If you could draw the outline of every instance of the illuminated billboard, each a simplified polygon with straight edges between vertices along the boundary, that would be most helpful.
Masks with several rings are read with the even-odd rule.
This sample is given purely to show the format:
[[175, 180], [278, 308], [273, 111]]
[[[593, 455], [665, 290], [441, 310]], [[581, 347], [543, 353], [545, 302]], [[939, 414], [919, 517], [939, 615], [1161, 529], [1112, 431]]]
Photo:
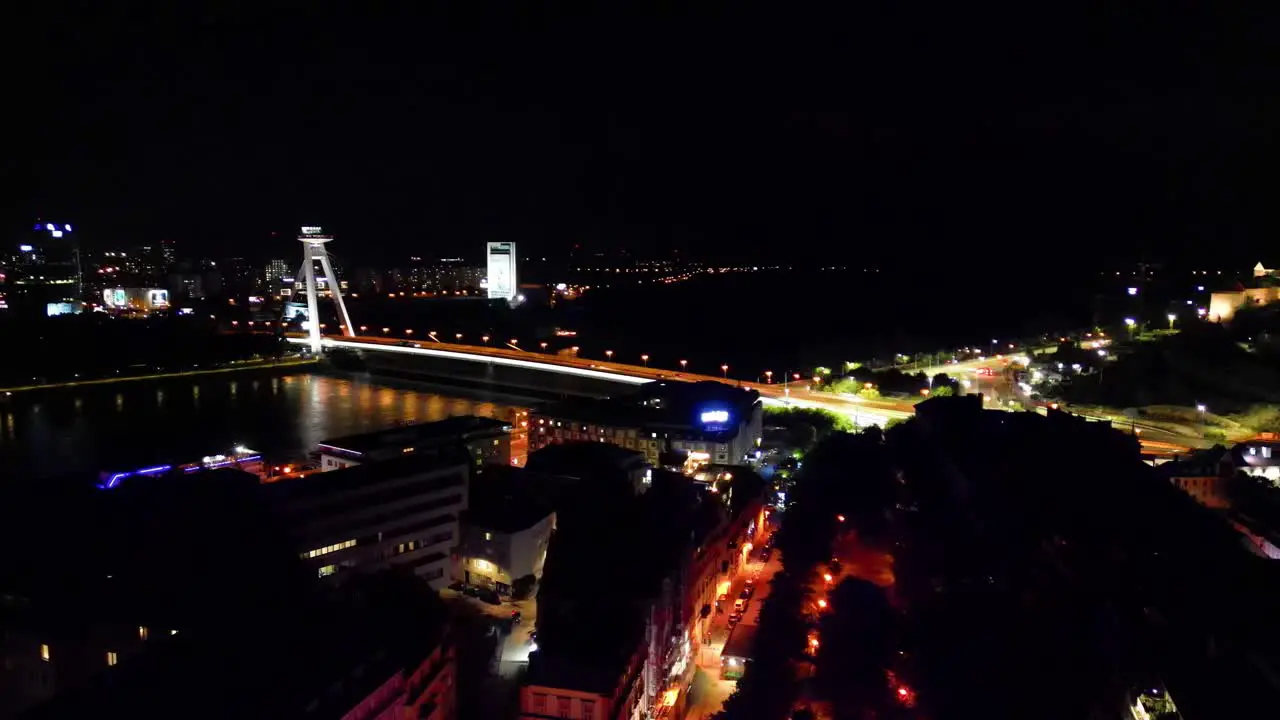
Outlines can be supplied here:
[[308, 314], [308, 306], [304, 303], [287, 302], [284, 307], [283, 320], [288, 321], [298, 317], [307, 318]]
[[108, 288], [103, 291], [103, 303], [106, 307], [116, 309], [152, 310], [159, 309], [165, 309], [169, 307], [169, 294], [167, 289], [147, 288]]
[[710, 424], [724, 424], [728, 422], [730, 417], [728, 411], [722, 410], [712, 410], [702, 412], [700, 416], [701, 423], [705, 425]]
[[702, 407], [697, 415], [698, 420], [698, 424], [704, 431], [711, 432], [718, 432], [726, 430], [730, 428], [733, 420], [733, 415], [729, 410], [723, 407], [713, 407]]
[[487, 294], [490, 299], [502, 299], [510, 301], [515, 299], [517, 295], [517, 267], [516, 244], [511, 242], [487, 242]]
[[64, 302], [58, 302], [56, 303], [47, 303], [46, 308], [46, 312], [47, 316], [52, 317], [62, 315], [78, 314], [81, 309], [80, 303]]

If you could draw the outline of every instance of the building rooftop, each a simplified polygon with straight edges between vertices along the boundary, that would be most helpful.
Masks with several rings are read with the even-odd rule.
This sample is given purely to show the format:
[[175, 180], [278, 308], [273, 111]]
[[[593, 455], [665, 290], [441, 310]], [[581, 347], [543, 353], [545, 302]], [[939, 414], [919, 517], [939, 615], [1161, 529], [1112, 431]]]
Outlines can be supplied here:
[[520, 468], [500, 466], [501, 470], [497, 467], [488, 469], [483, 473], [483, 481], [471, 482], [468, 508], [463, 514], [463, 521], [468, 525], [504, 533], [513, 533], [528, 529], [553, 514], [552, 506], [540, 483], [533, 481], [532, 474]]
[[470, 459], [465, 450], [459, 447], [447, 449], [439, 453], [410, 453], [386, 460], [288, 479], [262, 485], [263, 492], [272, 499], [294, 501], [357, 489], [363, 486], [418, 474], [449, 470], [461, 466], [470, 468]]
[[580, 441], [554, 444], [550, 445], [530, 454], [526, 465], [530, 470], [552, 472], [574, 476], [574, 472], [592, 468], [599, 469], [623, 467], [645, 463], [645, 458], [642, 453], [609, 443]]
[[[546, 405], [537, 410], [537, 414], [589, 424], [601, 424], [619, 427], [632, 427], [654, 432], [677, 430], [683, 434], [696, 433], [712, 440], [736, 435], [740, 419], [747, 416], [759, 401], [759, 393], [709, 381], [693, 383], [658, 381], [643, 385], [634, 393], [602, 399], [572, 399]], [[719, 420], [713, 422], [707, 416], [713, 413], [724, 413]]]
[[1223, 461], [1230, 458], [1230, 451], [1220, 445], [1208, 449], [1195, 451], [1184, 457], [1157, 466], [1156, 470], [1159, 475], [1166, 478], [1187, 477], [1216, 477], [1221, 475], [1223, 470]]
[[341, 717], [400, 670], [421, 662], [443, 639], [445, 611], [437, 599], [416, 580], [387, 574], [356, 580], [351, 587], [315, 596], [281, 613], [246, 614], [216, 631], [184, 631], [174, 636], [161, 636], [141, 654], [127, 659], [86, 687], [63, 694], [28, 715], [31, 719], [102, 716], [161, 717], [181, 706], [185, 717], [209, 718], [246, 717]]
[[475, 435], [508, 432], [511, 427], [509, 423], [491, 418], [472, 416], [455, 416], [435, 422], [399, 426], [377, 431], [323, 440], [318, 444], [321, 450], [333, 449], [359, 455], [382, 449], [413, 447], [425, 444], [462, 440]]
[[731, 657], [743, 660], [751, 658], [755, 640], [759, 627], [758, 625], [749, 625], [740, 623], [734, 627], [726, 641], [721, 655], [726, 658]]

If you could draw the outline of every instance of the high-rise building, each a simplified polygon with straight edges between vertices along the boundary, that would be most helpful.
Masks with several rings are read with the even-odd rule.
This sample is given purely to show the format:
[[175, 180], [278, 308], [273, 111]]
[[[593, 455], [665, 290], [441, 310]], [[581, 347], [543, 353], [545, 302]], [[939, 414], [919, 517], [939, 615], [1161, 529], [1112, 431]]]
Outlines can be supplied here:
[[26, 242], [19, 244], [12, 258], [6, 280], [10, 289], [8, 302], [15, 307], [22, 307], [32, 312], [53, 315], [79, 312], [83, 298], [83, 279], [79, 246], [70, 224], [38, 221]]
[[267, 285], [271, 286], [277, 283], [283, 278], [292, 276], [287, 263], [284, 259], [270, 259], [266, 265], [264, 271], [264, 275]]
[[510, 302], [516, 300], [518, 293], [517, 263], [516, 244], [512, 242], [488, 242], [487, 247], [487, 290], [489, 299], [503, 299]]

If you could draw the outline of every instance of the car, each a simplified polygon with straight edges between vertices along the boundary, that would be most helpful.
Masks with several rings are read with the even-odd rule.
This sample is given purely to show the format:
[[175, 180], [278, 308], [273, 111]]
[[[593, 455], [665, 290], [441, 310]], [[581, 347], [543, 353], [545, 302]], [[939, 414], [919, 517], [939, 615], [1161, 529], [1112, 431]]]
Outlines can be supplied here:
[[462, 589], [463, 594], [473, 597], [479, 597], [480, 589], [474, 586], [470, 585], [465, 585]]
[[991, 376], [994, 374], [992, 368], [988, 367], [982, 367], [977, 370], [977, 374], [980, 376]]
[[742, 614], [735, 612], [730, 615], [728, 619], [728, 625], [731, 627], [735, 626], [742, 618]]
[[455, 591], [461, 592], [465, 589], [465, 584], [461, 581], [455, 581], [448, 586], [448, 589]]

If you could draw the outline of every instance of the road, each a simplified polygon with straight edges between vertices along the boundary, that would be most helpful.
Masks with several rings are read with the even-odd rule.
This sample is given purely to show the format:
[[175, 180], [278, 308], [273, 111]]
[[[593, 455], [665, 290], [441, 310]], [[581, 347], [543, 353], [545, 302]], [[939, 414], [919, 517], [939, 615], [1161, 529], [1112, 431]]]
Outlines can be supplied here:
[[774, 552], [768, 562], [762, 562], [758, 553], [753, 552], [747, 563], [743, 564], [738, 576], [732, 581], [723, 612], [713, 616], [710, 632], [710, 643], [704, 644], [695, 660], [698, 669], [695, 675], [689, 703], [685, 712], [685, 720], [700, 720], [714, 716], [722, 710], [725, 701], [736, 687], [736, 681], [721, 678], [721, 653], [730, 634], [728, 619], [732, 610], [733, 600], [738, 597], [745, 586], [747, 578], [751, 578], [755, 589], [744, 615], [744, 623], [752, 619], [758, 620], [759, 607], [768, 596], [773, 577], [781, 568], [781, 553]]

